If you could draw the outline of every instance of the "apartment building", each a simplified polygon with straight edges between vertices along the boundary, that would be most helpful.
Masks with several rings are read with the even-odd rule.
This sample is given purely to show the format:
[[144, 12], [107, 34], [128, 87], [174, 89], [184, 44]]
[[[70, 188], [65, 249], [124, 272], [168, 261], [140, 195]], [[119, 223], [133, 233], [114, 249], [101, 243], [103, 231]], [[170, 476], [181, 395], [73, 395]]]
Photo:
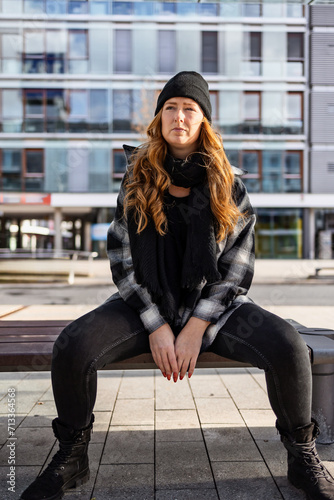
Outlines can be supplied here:
[[[320, 19], [333, 19], [334, 8], [321, 6], [309, 7], [301, 2], [287, 3], [195, 2], [43, 0], [2, 0], [0, 10], [0, 111], [1, 117], [0, 154], [0, 247], [65, 248], [104, 250], [106, 229], [113, 216], [118, 190], [125, 166], [122, 144], [139, 145], [144, 139], [144, 130], [153, 115], [156, 97], [169, 77], [182, 69], [201, 72], [210, 84], [214, 124], [223, 136], [225, 148], [231, 163], [247, 170], [244, 179], [257, 212], [256, 253], [258, 258], [292, 258], [317, 256], [325, 248], [330, 251], [327, 240], [334, 208], [330, 185], [334, 176], [331, 155], [334, 147], [329, 128], [321, 117], [317, 119], [326, 130], [327, 143], [318, 128], [311, 125], [319, 107], [316, 100], [333, 93], [333, 70], [328, 70], [327, 82], [318, 80], [319, 63], [309, 58], [324, 36], [328, 47], [332, 47], [334, 24], [323, 26], [314, 12], [318, 9], [330, 9]], [[319, 155], [322, 159], [322, 182], [316, 172]], [[334, 120], [329, 99], [326, 114], [329, 122]], [[326, 55], [322, 54], [322, 64], [326, 66]]]

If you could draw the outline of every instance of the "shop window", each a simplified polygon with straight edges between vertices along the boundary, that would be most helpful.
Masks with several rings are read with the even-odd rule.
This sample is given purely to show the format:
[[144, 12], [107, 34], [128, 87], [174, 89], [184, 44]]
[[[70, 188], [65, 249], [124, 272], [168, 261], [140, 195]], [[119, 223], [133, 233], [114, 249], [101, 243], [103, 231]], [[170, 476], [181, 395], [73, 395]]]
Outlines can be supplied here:
[[261, 109], [261, 92], [244, 92], [243, 97], [243, 116], [242, 133], [247, 134], [256, 134], [260, 133]]
[[288, 259], [295, 258], [302, 258], [302, 209], [285, 208], [278, 209], [256, 208], [257, 218], [255, 233], [256, 258], [284, 258]]
[[286, 96], [287, 102], [287, 125], [285, 133], [292, 134], [301, 134], [303, 130], [303, 92], [288, 92]]
[[133, 104], [133, 98], [131, 90], [123, 90], [119, 89], [113, 91], [113, 131], [118, 132], [131, 131], [132, 120]]
[[175, 30], [159, 30], [158, 33], [158, 69], [159, 73], [171, 73], [175, 72], [176, 56], [176, 34]]
[[304, 72], [304, 33], [287, 33], [287, 76], [296, 77], [303, 76]]
[[114, 73], [131, 73], [132, 69], [132, 34], [131, 30], [115, 30], [114, 35], [114, 52], [113, 50], [114, 58]]
[[69, 30], [68, 35], [68, 72], [74, 74], [86, 74], [88, 71], [88, 34], [87, 30]]
[[257, 76], [261, 75], [262, 48], [262, 32], [245, 32], [243, 42], [243, 74], [246, 76]]
[[69, 90], [69, 105], [68, 126], [69, 132], [79, 132], [79, 133], [87, 131], [88, 125], [88, 91], [84, 90]]
[[202, 72], [207, 73], [218, 74], [218, 33], [213, 31], [202, 31]]
[[39, 192], [44, 190], [44, 165], [43, 150], [38, 150], [28, 149], [24, 151], [24, 160], [23, 171], [24, 191], [35, 191]]

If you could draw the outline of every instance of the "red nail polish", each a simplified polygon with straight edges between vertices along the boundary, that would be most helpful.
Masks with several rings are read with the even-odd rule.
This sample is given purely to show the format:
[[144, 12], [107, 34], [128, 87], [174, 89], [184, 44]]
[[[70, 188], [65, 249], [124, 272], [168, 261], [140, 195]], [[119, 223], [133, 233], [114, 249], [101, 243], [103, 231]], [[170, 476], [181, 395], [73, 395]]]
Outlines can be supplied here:
[[164, 372], [162, 373], [164, 377], [166, 377], [166, 373]]
[[180, 380], [181, 380], [185, 377], [182, 376], [180, 376]]

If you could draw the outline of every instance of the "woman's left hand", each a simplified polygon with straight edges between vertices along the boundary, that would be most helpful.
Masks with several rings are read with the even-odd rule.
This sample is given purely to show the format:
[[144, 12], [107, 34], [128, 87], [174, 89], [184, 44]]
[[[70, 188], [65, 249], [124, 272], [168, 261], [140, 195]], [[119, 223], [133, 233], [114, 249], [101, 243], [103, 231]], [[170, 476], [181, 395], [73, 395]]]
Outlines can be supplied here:
[[178, 365], [180, 380], [182, 380], [188, 370], [188, 377], [190, 378], [193, 374], [202, 343], [202, 338], [206, 329], [210, 323], [192, 316], [176, 338], [174, 346], [176, 358]]

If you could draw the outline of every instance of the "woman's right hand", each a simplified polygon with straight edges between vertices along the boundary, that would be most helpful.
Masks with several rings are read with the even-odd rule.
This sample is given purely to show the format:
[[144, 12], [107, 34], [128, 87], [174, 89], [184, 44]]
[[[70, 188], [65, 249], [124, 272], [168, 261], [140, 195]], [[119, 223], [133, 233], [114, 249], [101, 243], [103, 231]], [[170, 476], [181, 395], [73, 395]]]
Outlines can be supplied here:
[[166, 323], [150, 334], [149, 339], [150, 347], [154, 361], [164, 376], [165, 376], [170, 380], [173, 373], [173, 379], [176, 383], [178, 376], [178, 365], [176, 359], [174, 347], [175, 337], [169, 325]]

